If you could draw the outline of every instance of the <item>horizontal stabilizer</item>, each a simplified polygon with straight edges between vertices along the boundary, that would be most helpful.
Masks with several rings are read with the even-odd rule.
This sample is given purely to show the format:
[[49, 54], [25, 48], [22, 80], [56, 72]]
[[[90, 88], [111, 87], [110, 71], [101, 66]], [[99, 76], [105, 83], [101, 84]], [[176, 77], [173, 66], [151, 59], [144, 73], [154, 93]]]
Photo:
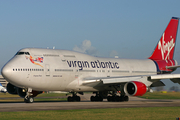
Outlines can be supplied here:
[[180, 67], [180, 65], [175, 65], [177, 66], [166, 66], [166, 69], [176, 69]]

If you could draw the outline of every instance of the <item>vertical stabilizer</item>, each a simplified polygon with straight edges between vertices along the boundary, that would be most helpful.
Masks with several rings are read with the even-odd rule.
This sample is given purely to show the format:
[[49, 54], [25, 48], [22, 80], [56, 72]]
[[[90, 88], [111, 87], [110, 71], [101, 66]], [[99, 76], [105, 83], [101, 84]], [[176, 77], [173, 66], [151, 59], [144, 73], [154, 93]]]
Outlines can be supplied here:
[[172, 60], [173, 58], [175, 45], [177, 33], [179, 18], [175, 17], [172, 17], [172, 18], [169, 23], [163, 34], [154, 51], [149, 59], [156, 60]]

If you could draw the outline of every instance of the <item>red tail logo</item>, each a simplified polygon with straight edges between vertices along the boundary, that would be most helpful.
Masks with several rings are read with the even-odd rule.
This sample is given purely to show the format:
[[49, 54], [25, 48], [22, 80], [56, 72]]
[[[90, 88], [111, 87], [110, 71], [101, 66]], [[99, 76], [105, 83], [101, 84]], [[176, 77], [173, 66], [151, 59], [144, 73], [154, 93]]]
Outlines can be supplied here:
[[174, 51], [175, 44], [177, 32], [179, 18], [177, 18], [173, 17], [170, 21], [166, 29], [157, 45], [153, 53], [149, 59], [156, 60], [169, 60], [173, 59]]
[[171, 40], [166, 43], [164, 39], [165, 33], [164, 33], [161, 40], [159, 41], [158, 46], [158, 50], [162, 51], [161, 52], [161, 56], [158, 57], [161, 57], [162, 60], [167, 60], [168, 58], [168, 60], [173, 58], [173, 55], [175, 43], [174, 37], [173, 39], [171, 35], [170, 38]]

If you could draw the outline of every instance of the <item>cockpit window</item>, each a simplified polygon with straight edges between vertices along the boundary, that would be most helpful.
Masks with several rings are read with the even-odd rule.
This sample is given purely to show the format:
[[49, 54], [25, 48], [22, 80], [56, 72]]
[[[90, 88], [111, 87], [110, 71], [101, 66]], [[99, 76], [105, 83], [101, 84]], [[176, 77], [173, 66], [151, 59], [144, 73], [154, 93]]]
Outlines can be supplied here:
[[23, 54], [27, 55], [30, 55], [29, 52], [17, 52], [16, 56], [17, 55], [25, 55]]

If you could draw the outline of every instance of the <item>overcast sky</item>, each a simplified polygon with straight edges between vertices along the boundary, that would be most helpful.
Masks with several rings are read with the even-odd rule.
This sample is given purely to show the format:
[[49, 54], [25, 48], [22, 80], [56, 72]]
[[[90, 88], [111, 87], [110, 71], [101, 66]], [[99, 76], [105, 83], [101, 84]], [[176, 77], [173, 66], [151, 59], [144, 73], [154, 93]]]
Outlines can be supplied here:
[[[149, 1], [145, 0], [140, 0], [136, 1], [132, 0], [125, 1], [121, 0], [37, 0], [31, 0], [27, 1], [23, 0], [0, 0], [0, 42], [0, 68], [19, 50], [26, 47], [51, 48], [62, 49], [73, 50], [86, 53], [91, 55], [105, 57], [112, 57], [117, 54], [121, 58], [127, 58], [144, 59], [149, 57], [154, 49], [162, 34], [170, 20], [172, 16], [180, 17], [180, 0], [153, 0]], [[175, 58], [180, 64], [180, 33], [178, 32], [175, 54]], [[170, 81], [167, 86], [174, 85]]]

